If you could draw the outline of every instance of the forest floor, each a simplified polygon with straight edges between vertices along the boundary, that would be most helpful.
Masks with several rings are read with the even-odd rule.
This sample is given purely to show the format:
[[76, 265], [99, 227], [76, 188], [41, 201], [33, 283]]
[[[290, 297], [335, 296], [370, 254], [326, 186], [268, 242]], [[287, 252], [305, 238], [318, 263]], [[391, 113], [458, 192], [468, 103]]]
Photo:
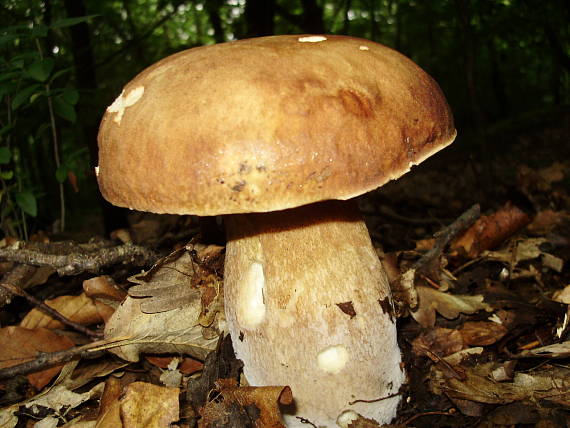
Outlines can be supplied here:
[[[521, 426], [570, 427], [570, 139], [570, 114], [564, 113], [555, 119], [486, 135], [485, 151], [475, 139], [471, 145], [478, 148], [470, 156], [467, 141], [430, 159], [399, 180], [361, 198], [360, 203], [374, 243], [387, 270], [397, 308], [399, 339], [408, 379], [394, 426], [440, 427], [449, 426]], [[200, 238], [197, 218], [132, 214], [129, 228], [112, 232], [111, 240], [94, 237], [88, 243], [58, 242], [39, 232], [27, 244], [5, 237], [0, 248], [0, 271], [3, 275], [0, 302], [0, 427], [213, 427], [280, 426], [280, 403], [288, 403], [291, 393], [285, 386], [262, 390], [237, 386], [241, 364], [233, 357], [230, 341], [220, 335], [220, 315], [223, 311], [223, 243], [216, 234]], [[377, 423], [359, 417], [349, 427], [377, 427]]]

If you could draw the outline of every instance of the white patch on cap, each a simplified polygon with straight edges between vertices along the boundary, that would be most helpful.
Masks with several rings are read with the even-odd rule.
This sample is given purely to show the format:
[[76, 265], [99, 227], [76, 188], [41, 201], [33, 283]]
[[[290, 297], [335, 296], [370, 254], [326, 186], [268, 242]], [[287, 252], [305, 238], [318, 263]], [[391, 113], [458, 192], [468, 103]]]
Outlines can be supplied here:
[[237, 310], [237, 316], [239, 324], [245, 328], [255, 329], [264, 319], [266, 310], [264, 300], [264, 289], [265, 281], [263, 269], [263, 265], [259, 262], [255, 261], [250, 266], [243, 279], [242, 290]]
[[345, 366], [349, 358], [348, 353], [344, 345], [334, 345], [326, 348], [320, 351], [317, 357], [318, 366], [323, 371], [335, 374], [339, 373]]
[[327, 40], [327, 38], [323, 36], [304, 36], [306, 37], [302, 37], [298, 38], [298, 41], [301, 42], [308, 42], [312, 43], [321, 42]]
[[363, 51], [368, 51], [369, 49], [370, 48], [364, 45], [360, 45], [362, 46], [359, 46], [359, 49]]
[[139, 86], [130, 91], [125, 97], [124, 94], [124, 89], [121, 93], [115, 100], [107, 109], [108, 112], [113, 113], [117, 113], [114, 118], [114, 122], [121, 124], [122, 117], [126, 108], [131, 106], [138, 102], [144, 93], [144, 86]]
[[99, 175], [99, 166], [97, 166], [93, 169], [95, 169], [95, 174], [97, 178]]

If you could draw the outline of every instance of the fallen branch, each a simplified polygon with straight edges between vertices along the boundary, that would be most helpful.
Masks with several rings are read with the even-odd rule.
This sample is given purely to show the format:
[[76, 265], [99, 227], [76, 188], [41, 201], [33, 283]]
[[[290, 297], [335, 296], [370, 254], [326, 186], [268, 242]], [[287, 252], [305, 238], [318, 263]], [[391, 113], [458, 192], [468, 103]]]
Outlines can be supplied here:
[[[9, 261], [36, 266], [51, 266], [60, 276], [69, 275], [76, 275], [84, 272], [97, 273], [103, 267], [123, 262], [128, 262], [138, 266], [150, 265], [160, 257], [154, 251], [138, 245], [128, 243], [117, 246], [92, 249], [81, 245], [73, 245], [65, 246], [52, 244], [43, 247], [15, 249], [11, 248], [0, 249], [0, 260]], [[56, 250], [63, 254], [54, 254]]]
[[480, 217], [480, 208], [479, 204], [475, 204], [466, 211], [450, 225], [439, 231], [435, 235], [437, 238], [433, 247], [427, 252], [409, 268], [417, 271], [429, 265], [442, 254], [446, 246], [463, 231], [472, 225]]
[[43, 302], [37, 299], [22, 289], [14, 285], [7, 283], [0, 283], [0, 287], [8, 291], [14, 295], [17, 295], [23, 297], [40, 310], [53, 318], [78, 331], [91, 337], [99, 338], [102, 337], [102, 333], [97, 331], [92, 330], [71, 320], [60, 313]]
[[93, 351], [98, 342], [94, 342], [80, 347], [76, 347], [61, 351], [49, 353], [40, 352], [34, 360], [8, 367], [0, 369], [0, 379], [5, 379], [14, 377], [20, 375], [25, 375], [43, 370], [66, 363], [72, 360], [82, 358], [94, 358], [103, 354], [105, 351], [101, 350]]

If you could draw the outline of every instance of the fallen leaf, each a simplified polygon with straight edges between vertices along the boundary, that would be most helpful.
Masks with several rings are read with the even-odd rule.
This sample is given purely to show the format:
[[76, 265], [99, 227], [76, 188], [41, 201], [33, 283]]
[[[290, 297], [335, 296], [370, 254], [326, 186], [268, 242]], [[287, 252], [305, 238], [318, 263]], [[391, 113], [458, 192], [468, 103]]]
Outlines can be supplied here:
[[111, 375], [106, 381], [100, 400], [97, 420], [96, 423], [96, 427], [103, 428], [109, 428], [122, 427], [120, 412], [120, 397], [123, 391], [123, 387], [120, 379]]
[[477, 321], [479, 322], [466, 322], [459, 331], [465, 344], [473, 346], [487, 346], [497, 342], [499, 340], [508, 332], [507, 328], [501, 324], [493, 322]]
[[442, 369], [441, 363], [431, 367], [429, 378], [429, 386], [433, 393], [446, 396], [453, 400], [458, 399], [490, 404], [503, 404], [518, 402], [534, 405], [539, 402], [541, 406], [553, 406], [558, 405], [566, 407], [570, 406], [570, 367], [543, 365], [534, 370], [516, 373], [512, 382], [497, 382], [493, 379], [491, 374], [498, 364], [491, 362], [465, 366], [460, 363], [453, 367], [463, 371], [463, 377], [450, 376], [447, 371]]
[[551, 232], [558, 226], [566, 221], [570, 220], [570, 214], [564, 211], [555, 211], [551, 209], [544, 209], [546, 210], [539, 211], [534, 217], [531, 223], [527, 226], [527, 230], [537, 235], [545, 235]]
[[188, 381], [186, 399], [190, 404], [195, 418], [199, 417], [199, 410], [205, 405], [211, 391], [214, 389], [216, 380], [223, 378], [228, 378], [237, 379], [243, 367], [242, 361], [236, 359], [233, 348], [230, 336], [227, 335], [220, 339], [215, 351], [211, 352], [205, 359], [203, 369], [200, 377], [191, 377]]
[[570, 358], [570, 341], [565, 341], [565, 342], [544, 346], [530, 350], [523, 351], [518, 355], [521, 357], [536, 357], [559, 358]]
[[65, 408], [65, 411], [72, 409], [93, 398], [100, 396], [103, 390], [104, 384], [100, 383], [84, 393], [77, 393], [70, 390], [66, 387], [62, 385], [56, 385], [47, 392], [39, 395], [30, 400], [25, 403], [25, 407], [36, 413], [38, 405], [39, 406], [54, 410], [59, 415]]
[[551, 298], [555, 301], [566, 304], [570, 305], [570, 285], [566, 285], [564, 289], [556, 291]]
[[[9, 367], [29, 361], [37, 357], [40, 352], [54, 352], [68, 349], [74, 345], [72, 341], [68, 338], [57, 334], [48, 329], [42, 328], [30, 329], [17, 326], [11, 326], [0, 329], [0, 368], [4, 368]], [[30, 383], [38, 390], [42, 389], [61, 369], [62, 365], [54, 367], [30, 374], [27, 376]]]
[[119, 302], [123, 301], [127, 294], [122, 288], [118, 286], [112, 278], [106, 275], [102, 275], [85, 280], [82, 285], [85, 293], [88, 297], [95, 299], [102, 299]]
[[138, 428], [142, 427], [163, 428], [170, 428], [172, 423], [179, 419], [179, 388], [173, 388], [163, 387], [143, 382], [135, 382], [128, 385], [121, 401], [120, 410], [122, 422], [124, 428]]
[[[102, 320], [93, 301], [83, 293], [77, 296], [61, 296], [53, 299], [47, 300], [44, 303], [72, 321], [82, 325], [90, 325], [102, 322]], [[31, 328], [42, 327], [52, 329], [60, 329], [66, 327], [63, 323], [34, 307], [20, 322], [20, 327]]]
[[216, 383], [216, 389], [223, 400], [208, 402], [201, 410], [202, 418], [199, 422], [199, 428], [212, 428], [224, 426], [227, 420], [241, 419], [245, 422], [249, 420], [257, 428], [284, 428], [278, 404], [291, 404], [293, 400], [291, 389], [287, 386], [238, 387], [235, 379], [219, 379]]
[[[204, 364], [202, 362], [192, 358], [187, 357], [182, 359], [178, 367], [178, 370], [185, 375], [189, 375], [201, 370]], [[160, 368], [165, 369], [169, 366], [173, 359], [172, 357], [145, 356], [145, 359], [154, 365]]]
[[484, 297], [481, 295], [470, 296], [466, 295], [454, 295], [423, 286], [416, 287], [419, 299], [419, 305], [416, 311], [411, 312], [412, 317], [423, 327], [433, 327], [435, 324], [436, 312], [448, 319], [453, 319], [459, 316], [459, 313], [472, 314], [480, 310], [492, 311], [492, 309], [487, 303], [483, 302]]
[[19, 405], [13, 405], [11, 406], [0, 409], [0, 428], [15, 428], [18, 423], [18, 417], [15, 413], [19, 411]]
[[528, 215], [508, 201], [504, 206], [492, 214], [487, 216], [483, 215], [468, 229], [458, 238], [452, 243], [450, 248], [452, 254], [462, 253], [471, 259], [478, 257], [484, 251], [495, 248], [529, 223], [530, 219]]
[[158, 353], [187, 354], [202, 360], [215, 348], [218, 337], [205, 339], [202, 334], [202, 328], [198, 323], [198, 318], [200, 311], [200, 302], [197, 298], [191, 305], [161, 313], [148, 314], [141, 311], [141, 300], [129, 296], [115, 312], [106, 325], [104, 336], [107, 343], [114, 344], [109, 350], [127, 361], [139, 361], [139, 353]]
[[415, 355], [420, 356], [426, 356], [430, 357], [433, 353], [438, 357], [444, 357], [464, 349], [464, 342], [461, 333], [456, 330], [444, 328], [431, 328], [422, 333], [412, 341], [412, 349]]
[[194, 267], [191, 254], [183, 248], [172, 253], [160, 261], [148, 272], [130, 277], [129, 281], [137, 284], [129, 289], [129, 296], [141, 298], [141, 310], [146, 313], [159, 313], [183, 307], [191, 304], [201, 298], [198, 289], [192, 285], [192, 281], [194, 274]]

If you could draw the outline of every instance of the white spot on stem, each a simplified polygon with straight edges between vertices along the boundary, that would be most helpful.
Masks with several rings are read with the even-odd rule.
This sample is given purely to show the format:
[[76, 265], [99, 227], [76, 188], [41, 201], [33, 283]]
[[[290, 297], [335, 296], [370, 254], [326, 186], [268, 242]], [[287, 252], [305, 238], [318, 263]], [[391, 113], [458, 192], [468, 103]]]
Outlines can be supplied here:
[[100, 176], [99, 175], [99, 166], [97, 166], [94, 168], [96, 177]]
[[361, 45], [360, 47], [359, 45], [359, 49], [362, 51], [368, 51], [369, 49], [370, 48], [364, 45]]
[[326, 348], [320, 351], [317, 357], [318, 366], [323, 371], [335, 374], [339, 373], [345, 366], [349, 358], [348, 353], [344, 345], [334, 345]]
[[238, 305], [237, 314], [238, 321], [242, 327], [252, 329], [257, 327], [264, 319], [266, 310], [264, 300], [264, 289], [265, 281], [263, 269], [263, 265], [259, 262], [253, 262], [250, 266], [243, 279], [241, 294]]
[[135, 104], [142, 96], [144, 92], [144, 86], [139, 86], [130, 91], [125, 97], [124, 94], [124, 89], [121, 93], [115, 100], [107, 109], [108, 112], [113, 113], [117, 113], [114, 118], [114, 122], [120, 124], [122, 119], [125, 109]]

